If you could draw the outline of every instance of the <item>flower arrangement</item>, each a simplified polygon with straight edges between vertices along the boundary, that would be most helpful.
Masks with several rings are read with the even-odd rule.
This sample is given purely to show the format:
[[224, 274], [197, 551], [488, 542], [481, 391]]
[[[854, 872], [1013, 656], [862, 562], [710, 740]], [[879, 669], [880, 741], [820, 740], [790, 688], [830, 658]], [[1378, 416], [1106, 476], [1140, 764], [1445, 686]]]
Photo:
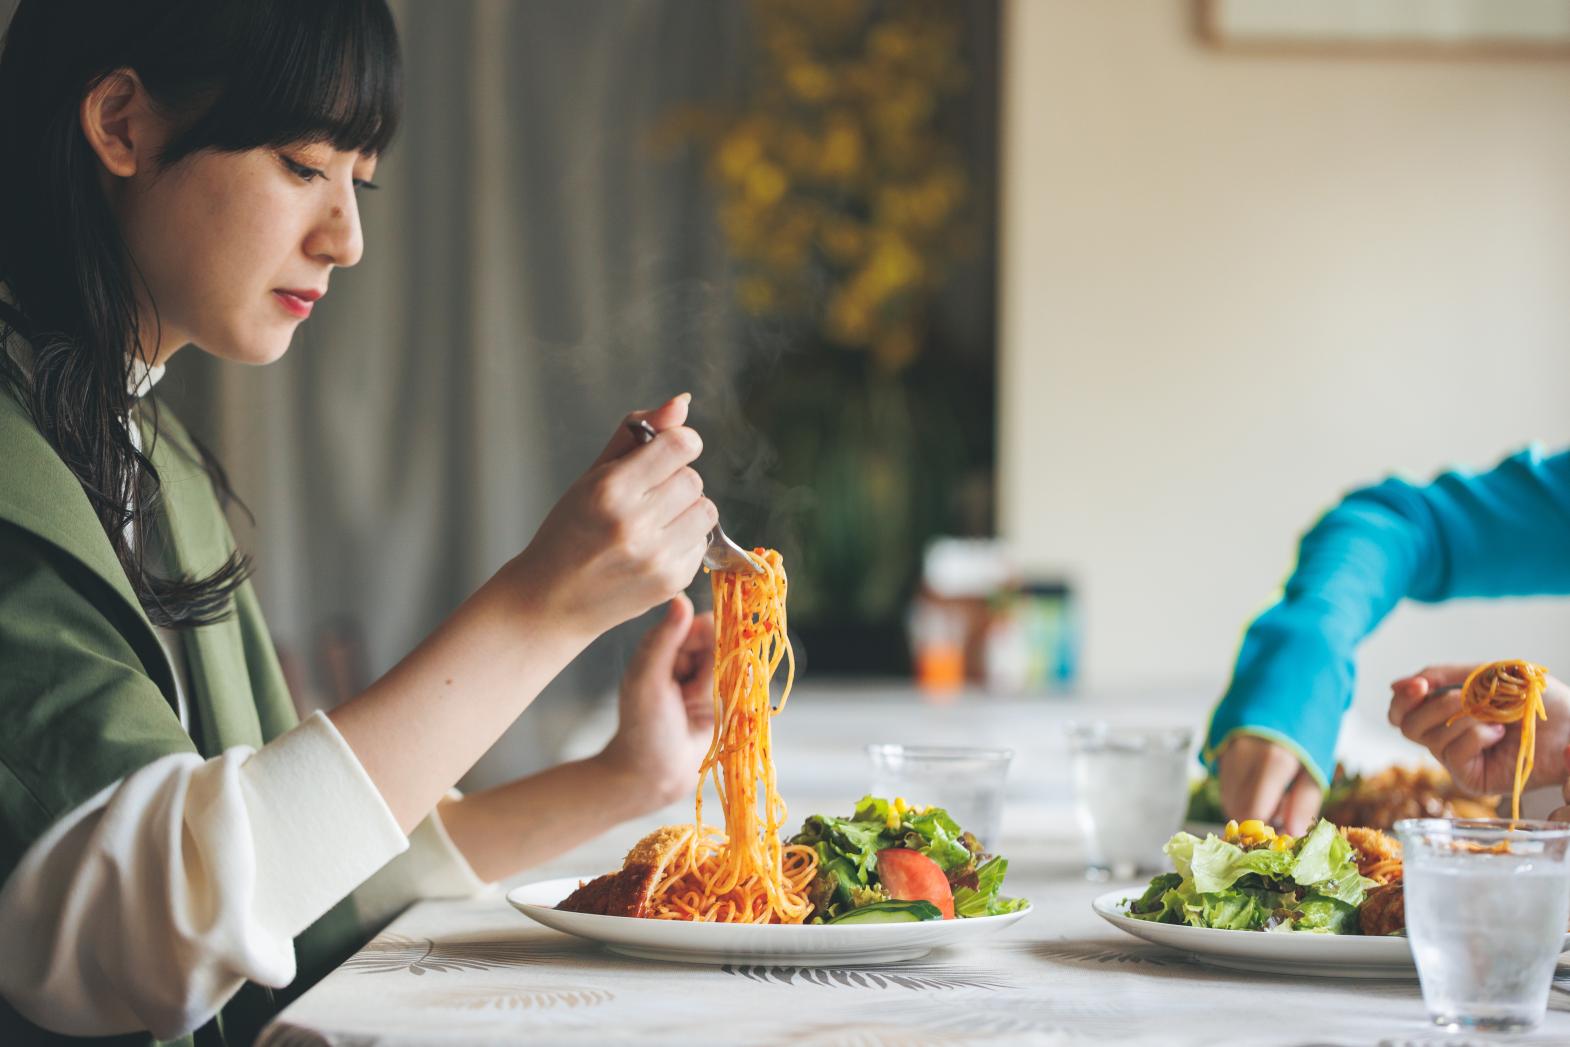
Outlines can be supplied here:
[[964, 159], [941, 125], [942, 107], [967, 87], [961, 5], [944, 0], [753, 0], [759, 60], [753, 90], [742, 108], [711, 116], [703, 125], [709, 173], [718, 191], [718, 220], [737, 267], [736, 295], [749, 314], [802, 319], [834, 346], [867, 351], [882, 369], [895, 372], [910, 363], [921, 346], [926, 306], [954, 260], [974, 252], [977, 236], [966, 209], [970, 186]]

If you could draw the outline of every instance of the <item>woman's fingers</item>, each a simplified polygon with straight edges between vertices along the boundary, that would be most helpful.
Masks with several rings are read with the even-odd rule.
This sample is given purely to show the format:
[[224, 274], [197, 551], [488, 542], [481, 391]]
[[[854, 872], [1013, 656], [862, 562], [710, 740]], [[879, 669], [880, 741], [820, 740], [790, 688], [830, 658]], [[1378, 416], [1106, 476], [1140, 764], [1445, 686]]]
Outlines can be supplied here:
[[701, 497], [665, 526], [665, 531], [670, 537], [671, 544], [684, 548], [689, 544], [696, 544], [699, 550], [698, 557], [701, 561], [703, 550], [707, 549], [707, 536], [718, 521], [717, 507], [707, 498]]
[[1279, 810], [1287, 790], [1301, 769], [1296, 757], [1285, 749], [1257, 736], [1239, 735], [1228, 743], [1220, 758], [1218, 773], [1221, 788], [1223, 809], [1228, 817], [1240, 820], [1249, 818], [1272, 819]]
[[1414, 676], [1392, 682], [1392, 697], [1388, 713], [1389, 722], [1399, 729], [1406, 717], [1426, 699], [1430, 689], [1426, 679]]
[[652, 441], [629, 452], [610, 467], [628, 477], [627, 483], [644, 496], [685, 468], [702, 454], [703, 446], [702, 439], [695, 430], [682, 426], [662, 430]]
[[663, 528], [696, 504], [703, 495], [703, 481], [695, 469], [683, 466], [647, 493], [648, 505], [651, 520], [655, 526]]
[[657, 433], [684, 425], [688, 416], [691, 394], [683, 393], [652, 409], [632, 411], [625, 416], [596, 460], [594, 465], [598, 466], [624, 456], [641, 445], [642, 441], [629, 430], [628, 424], [637, 421], [647, 422]]
[[1460, 715], [1462, 706], [1460, 692], [1451, 691], [1443, 694], [1426, 696], [1400, 719], [1395, 719], [1393, 710], [1392, 718], [1403, 735], [1411, 740], [1424, 744], [1424, 736], [1444, 727], [1447, 722]]
[[1496, 724], [1481, 724], [1469, 721], [1456, 727], [1465, 727], [1441, 748], [1429, 748], [1458, 781], [1481, 783], [1483, 776], [1483, 754], [1501, 741], [1506, 733], [1506, 727]]
[[1447, 753], [1460, 742], [1467, 741], [1476, 746], [1475, 752], [1481, 752], [1504, 738], [1504, 729], [1495, 724], [1481, 724], [1469, 716], [1464, 716], [1452, 724], [1447, 725], [1441, 724], [1426, 731], [1413, 740], [1440, 759], [1444, 766], [1451, 766]]
[[705, 661], [712, 664], [713, 652], [712, 611], [694, 617], [676, 658], [674, 676], [677, 682], [684, 685], [700, 674]]
[[1320, 787], [1305, 769], [1300, 771], [1286, 792], [1274, 822], [1276, 828], [1287, 835], [1300, 836], [1306, 833], [1314, 819], [1318, 816], [1323, 796]]
[[710, 725], [713, 721], [712, 693], [714, 666], [714, 629], [712, 612], [706, 612], [696, 618], [690, 630], [683, 654], [688, 671], [680, 677], [683, 696], [689, 715], [689, 720], [695, 725]]

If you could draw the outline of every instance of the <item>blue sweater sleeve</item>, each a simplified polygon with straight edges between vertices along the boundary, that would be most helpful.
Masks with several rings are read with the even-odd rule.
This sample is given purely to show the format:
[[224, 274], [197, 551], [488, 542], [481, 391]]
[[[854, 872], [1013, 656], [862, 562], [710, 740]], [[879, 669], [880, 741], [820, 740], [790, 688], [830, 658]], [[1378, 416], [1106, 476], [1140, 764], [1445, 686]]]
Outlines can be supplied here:
[[1229, 736], [1240, 731], [1270, 738], [1292, 749], [1322, 784], [1331, 776], [1340, 721], [1354, 694], [1356, 647], [1404, 597], [1432, 603], [1458, 597], [1495, 597], [1570, 593], [1570, 451], [1546, 457], [1533, 447], [1482, 473], [1448, 472], [1423, 487], [1393, 479], [1349, 494], [1314, 525], [1301, 540], [1297, 565], [1280, 599], [1248, 627], [1229, 687], [1212, 718], [1204, 752], [1209, 763]]

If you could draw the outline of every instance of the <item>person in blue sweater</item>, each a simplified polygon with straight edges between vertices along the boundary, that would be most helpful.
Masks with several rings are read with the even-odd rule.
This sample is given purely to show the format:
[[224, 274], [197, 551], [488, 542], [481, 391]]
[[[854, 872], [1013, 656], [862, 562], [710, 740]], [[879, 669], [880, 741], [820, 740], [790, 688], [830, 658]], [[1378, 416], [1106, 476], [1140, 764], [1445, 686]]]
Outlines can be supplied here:
[[[1266, 819], [1287, 833], [1302, 833], [1316, 815], [1335, 765], [1334, 754], [1340, 723], [1354, 695], [1356, 647], [1403, 598], [1433, 603], [1456, 598], [1570, 594], [1570, 452], [1549, 455], [1532, 447], [1483, 472], [1448, 471], [1424, 486], [1393, 479], [1351, 493], [1318, 520], [1301, 540], [1298, 561], [1279, 599], [1247, 628], [1230, 684], [1212, 717], [1203, 755], [1218, 775], [1223, 809], [1229, 817]], [[1427, 700], [1437, 689], [1462, 680], [1471, 666], [1435, 666], [1394, 683], [1390, 719], [1406, 736], [1428, 747], [1465, 787], [1508, 791], [1520, 731], [1464, 719], [1445, 725], [1460, 705], [1454, 692]], [[1566, 743], [1570, 741], [1570, 690], [1556, 680], [1549, 687], [1550, 722], [1539, 730], [1532, 787], [1562, 783], [1567, 775]]]

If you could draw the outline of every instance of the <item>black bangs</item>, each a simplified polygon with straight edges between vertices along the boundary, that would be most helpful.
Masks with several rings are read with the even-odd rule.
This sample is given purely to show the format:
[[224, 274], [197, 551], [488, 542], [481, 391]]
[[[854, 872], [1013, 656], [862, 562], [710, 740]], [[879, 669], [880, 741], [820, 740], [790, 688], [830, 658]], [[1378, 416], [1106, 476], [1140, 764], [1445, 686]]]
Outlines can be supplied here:
[[[395, 136], [402, 100], [401, 56], [394, 23], [384, 0], [274, 0], [264, 3], [227, 4], [224, 53], [211, 55], [215, 64], [206, 80], [214, 85], [198, 106], [199, 115], [169, 143], [162, 160], [171, 164], [202, 148], [237, 151], [260, 147], [276, 148], [300, 142], [327, 142], [340, 151], [380, 155]], [[160, 85], [148, 84], [156, 97]]]

